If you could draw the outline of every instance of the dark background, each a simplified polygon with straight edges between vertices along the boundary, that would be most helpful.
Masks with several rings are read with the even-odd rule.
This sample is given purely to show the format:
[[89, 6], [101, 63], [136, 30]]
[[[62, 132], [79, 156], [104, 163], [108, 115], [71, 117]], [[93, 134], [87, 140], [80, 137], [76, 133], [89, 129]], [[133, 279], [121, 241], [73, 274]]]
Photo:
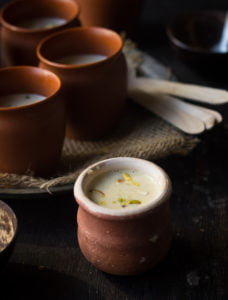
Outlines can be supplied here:
[[[187, 11], [192, 10], [218, 9], [226, 10], [228, 6], [227, 0], [168, 0], [157, 0], [159, 1], [151, 0], [144, 0], [144, 5], [142, 15], [141, 23], [148, 25], [154, 24], [158, 24], [162, 23], [165, 24], [168, 19], [172, 16], [178, 13]], [[0, 2], [0, 6], [9, 1], [1, 0]], [[31, 1], [33, 0], [28, 0]]]
[[157, 1], [151, 0], [145, 0], [144, 5], [141, 22], [146, 25], [159, 24], [166, 24], [167, 21], [176, 14], [189, 11], [214, 9], [218, 10], [227, 10], [228, 4], [226, 0], [187, 0], [161, 0]]

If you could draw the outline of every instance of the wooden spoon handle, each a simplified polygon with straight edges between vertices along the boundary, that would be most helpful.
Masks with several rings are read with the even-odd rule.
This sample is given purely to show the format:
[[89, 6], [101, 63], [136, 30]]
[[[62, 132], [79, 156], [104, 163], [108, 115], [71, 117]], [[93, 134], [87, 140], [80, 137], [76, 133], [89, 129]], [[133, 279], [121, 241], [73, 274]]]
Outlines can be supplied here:
[[138, 89], [143, 90], [148, 93], [159, 94], [167, 94], [185, 98], [215, 105], [220, 104], [228, 103], [228, 91], [225, 90], [199, 86], [197, 85], [175, 82], [163, 80], [157, 80], [149, 78], [139, 77], [133, 80], [129, 87], [130, 90], [136, 90]]
[[163, 119], [181, 130], [186, 133], [193, 134], [197, 134], [201, 133], [205, 130], [205, 126], [203, 121], [197, 118], [183, 110], [172, 102], [172, 98], [168, 96], [162, 95], [156, 96], [158, 95], [152, 95], [139, 90], [131, 93], [130, 94], [131, 99], [145, 108], [159, 116]]
[[217, 111], [203, 107], [200, 107], [200, 109], [208, 113], [209, 114], [213, 115], [217, 123], [221, 123], [223, 120], [223, 118], [221, 114]]
[[221, 122], [222, 120], [222, 116], [216, 111], [209, 109], [204, 109], [203, 107], [196, 105], [191, 104], [172, 97], [171, 102], [172, 100], [173, 105], [175, 104], [176, 106], [180, 108], [180, 110], [183, 110], [193, 116], [198, 118], [204, 122], [206, 129], [210, 129], [217, 123]]

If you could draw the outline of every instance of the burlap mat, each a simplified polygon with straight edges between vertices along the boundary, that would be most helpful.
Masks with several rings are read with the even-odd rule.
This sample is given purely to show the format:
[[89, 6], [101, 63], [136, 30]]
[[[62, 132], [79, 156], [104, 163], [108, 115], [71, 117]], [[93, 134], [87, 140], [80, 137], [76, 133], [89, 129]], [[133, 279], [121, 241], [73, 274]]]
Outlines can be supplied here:
[[[106, 138], [96, 141], [76, 141], [65, 139], [60, 166], [56, 175], [49, 179], [37, 178], [30, 175], [0, 174], [0, 188], [38, 188], [47, 190], [51, 187], [64, 186], [62, 185], [73, 184], [79, 173], [87, 166], [99, 160], [113, 157], [124, 156], [135, 157], [152, 160], [168, 156], [172, 154], [179, 154], [184, 155], [190, 152], [198, 142], [197, 138], [186, 135], [168, 124], [161, 119], [137, 105], [129, 101], [126, 112], [113, 132]], [[137, 69], [138, 73], [155, 78], [166, 78], [170, 77], [170, 71], [151, 57], [134, 48], [131, 42], [127, 41], [125, 44], [124, 51], [129, 63]]]

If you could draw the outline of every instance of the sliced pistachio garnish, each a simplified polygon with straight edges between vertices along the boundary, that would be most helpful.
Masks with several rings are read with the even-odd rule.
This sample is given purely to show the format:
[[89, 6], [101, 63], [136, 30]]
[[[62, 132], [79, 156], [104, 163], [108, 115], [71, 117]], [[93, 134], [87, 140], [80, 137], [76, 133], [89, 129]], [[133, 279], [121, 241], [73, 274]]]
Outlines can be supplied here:
[[118, 201], [121, 203], [126, 203], [126, 199], [122, 198], [118, 198]]
[[130, 175], [126, 173], [123, 173], [122, 176], [124, 179], [126, 181], [130, 184], [137, 186], [141, 186], [140, 185], [139, 183], [134, 181]]
[[130, 200], [126, 202], [129, 204], [139, 204], [143, 203], [139, 200]]

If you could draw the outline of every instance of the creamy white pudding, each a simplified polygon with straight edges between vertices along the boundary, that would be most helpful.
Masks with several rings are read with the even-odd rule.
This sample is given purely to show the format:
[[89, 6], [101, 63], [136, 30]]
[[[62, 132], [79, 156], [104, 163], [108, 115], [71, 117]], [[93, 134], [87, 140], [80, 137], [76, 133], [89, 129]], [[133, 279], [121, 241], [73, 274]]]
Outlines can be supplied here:
[[77, 65], [93, 63], [106, 59], [106, 57], [105, 55], [95, 54], [74, 54], [76, 55], [71, 55], [63, 57], [55, 61], [58, 63], [70, 65]]
[[1, 96], [0, 99], [0, 107], [15, 107], [27, 105], [32, 104], [36, 102], [38, 102], [46, 98], [45, 96], [39, 94], [27, 93], [17, 93], [15, 94], [10, 94], [5, 96]]
[[140, 206], [149, 202], [153, 202], [161, 193], [161, 185], [153, 178], [139, 170], [131, 170], [128, 169], [124, 170], [117, 170], [106, 172], [96, 177], [90, 184], [88, 190], [88, 198], [97, 204], [101, 206], [113, 209], [126, 208], [134, 208]]
[[56, 27], [62, 25], [66, 23], [66, 20], [62, 18], [50, 17], [38, 17], [36, 18], [26, 19], [17, 23], [16, 25], [19, 27], [25, 28], [28, 29], [47, 29]]

